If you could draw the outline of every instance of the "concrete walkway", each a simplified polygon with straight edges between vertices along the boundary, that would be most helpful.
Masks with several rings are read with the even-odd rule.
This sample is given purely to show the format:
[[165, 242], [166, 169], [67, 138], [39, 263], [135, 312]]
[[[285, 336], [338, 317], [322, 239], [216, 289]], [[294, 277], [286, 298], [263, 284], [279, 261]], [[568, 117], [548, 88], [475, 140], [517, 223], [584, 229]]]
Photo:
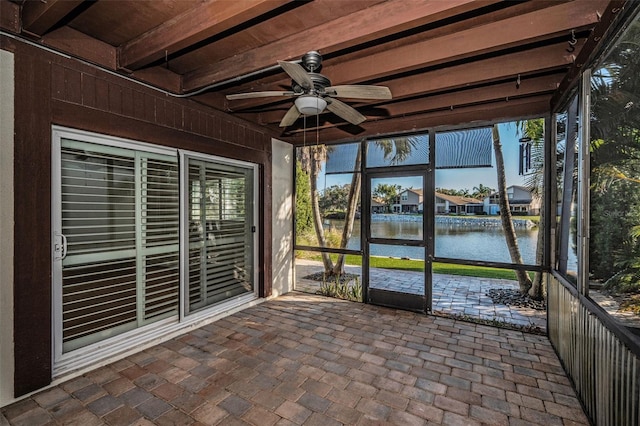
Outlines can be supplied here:
[[[538, 327], [542, 330], [546, 330], [546, 312], [532, 309], [495, 304], [486, 294], [488, 290], [496, 288], [509, 289], [518, 289], [517, 281], [498, 279], [478, 278], [441, 274], [433, 274], [433, 312], [451, 315], [467, 315], [482, 319], [494, 320], [520, 326], [531, 326]], [[419, 272], [403, 271], [380, 269], [372, 269], [371, 287], [381, 289], [416, 294], [424, 294], [424, 287], [423, 274]], [[320, 288], [320, 282], [303, 278], [315, 272], [323, 272], [323, 266], [320, 262], [303, 259], [296, 259], [296, 290], [314, 293]], [[345, 266], [345, 272], [362, 276], [362, 268], [355, 266]]]
[[261, 304], [71, 380], [0, 410], [11, 425], [245, 425], [437, 425], [588, 425], [587, 420], [547, 337], [295, 292]]

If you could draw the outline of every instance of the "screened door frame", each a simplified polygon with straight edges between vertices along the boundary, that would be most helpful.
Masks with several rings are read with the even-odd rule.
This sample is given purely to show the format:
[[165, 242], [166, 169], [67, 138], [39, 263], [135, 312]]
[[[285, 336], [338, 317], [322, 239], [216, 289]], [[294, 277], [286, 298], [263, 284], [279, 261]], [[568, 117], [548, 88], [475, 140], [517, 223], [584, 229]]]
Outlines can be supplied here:
[[[432, 169], [429, 164], [405, 166], [401, 168], [396, 166], [392, 167], [365, 169], [362, 181], [363, 188], [362, 211], [369, 213], [361, 215], [363, 231], [361, 235], [363, 251], [363, 258], [362, 262], [363, 296], [366, 303], [397, 308], [424, 313], [431, 311], [432, 303], [432, 289], [433, 227], [433, 212], [432, 203], [427, 203], [428, 195], [432, 186]], [[414, 240], [373, 237], [371, 233], [371, 208], [370, 203], [374, 188], [370, 187], [373, 179], [413, 177], [421, 177], [423, 181], [423, 211], [422, 224], [423, 238]], [[415, 247], [423, 250], [425, 265], [423, 273], [424, 291], [422, 295], [370, 288], [370, 248], [372, 244]]]
[[[381, 167], [375, 167], [367, 166], [367, 157], [368, 143], [374, 139], [362, 142], [363, 157], [362, 196], [362, 211], [368, 214], [362, 214], [361, 246], [363, 250], [362, 264], [363, 268], [363, 296], [365, 303], [377, 304], [423, 313], [429, 313], [432, 309], [432, 268], [434, 249], [434, 215], [433, 202], [435, 191], [434, 178], [435, 150], [435, 131], [431, 129], [420, 134], [428, 137], [427, 143], [428, 151], [426, 161], [407, 165], [388, 165]], [[388, 177], [406, 177], [409, 176], [420, 176], [423, 180], [423, 240], [404, 241], [389, 239], [371, 238], [371, 199], [373, 191], [371, 184], [372, 179]], [[371, 295], [371, 290], [369, 286], [370, 264], [370, 244], [378, 243], [392, 245], [396, 243], [424, 249], [424, 294], [420, 296], [373, 289], [373, 301]]]
[[[52, 377], [56, 378], [84, 369], [114, 357], [135, 352], [179, 334], [190, 328], [212, 322], [240, 309], [258, 303], [259, 271], [257, 265], [259, 261], [259, 201], [258, 192], [259, 176], [257, 164], [245, 162], [173, 148], [55, 125], [52, 125], [51, 154], [52, 158], [51, 177], [51, 225], [52, 232], [50, 237], [52, 274], [51, 278], [52, 300], [51, 310], [52, 314], [51, 330], [52, 334]], [[152, 323], [124, 332], [67, 352], [63, 353], [62, 257], [61, 252], [66, 250], [66, 244], [62, 235], [62, 160], [61, 151], [63, 138], [104, 146], [170, 156], [176, 158], [179, 169], [180, 223], [180, 273], [178, 303], [178, 313]], [[213, 161], [252, 169], [253, 175], [252, 213], [253, 217], [253, 263], [252, 268], [254, 292], [224, 301], [190, 315], [184, 315], [183, 290], [189, 286], [184, 280], [183, 261], [184, 252], [183, 241], [184, 230], [183, 203], [183, 174], [182, 159], [185, 155], [208, 161]]]

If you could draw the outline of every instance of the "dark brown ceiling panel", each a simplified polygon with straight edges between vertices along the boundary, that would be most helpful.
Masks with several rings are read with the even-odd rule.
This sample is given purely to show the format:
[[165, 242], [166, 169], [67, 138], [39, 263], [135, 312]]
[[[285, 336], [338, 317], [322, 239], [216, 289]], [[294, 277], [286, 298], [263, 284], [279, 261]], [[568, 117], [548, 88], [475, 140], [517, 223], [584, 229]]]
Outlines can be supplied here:
[[237, 1], [229, 2], [227, 7], [222, 7], [217, 3], [212, 2], [204, 3], [161, 25], [124, 44], [118, 49], [119, 67], [126, 69], [135, 69], [140, 68], [152, 62], [234, 27], [248, 20], [254, 19], [293, 0], [253, 0], [251, 1]]
[[22, 31], [41, 36], [63, 19], [82, 3], [82, 0], [49, 0], [45, 1], [33, 1], [25, 2], [22, 7]]
[[0, 4], [0, 27], [14, 33], [18, 33], [20, 30], [20, 7], [18, 4], [6, 1], [2, 1]]
[[[455, 0], [435, 2], [396, 0], [391, 0], [311, 28], [302, 34], [298, 33], [281, 39], [269, 44], [203, 67], [184, 76], [184, 89], [188, 91], [219, 81], [245, 74], [257, 69], [273, 66], [277, 60], [288, 60], [297, 59], [309, 50], [318, 50], [324, 55], [349, 47], [380, 39], [407, 30], [454, 16], [459, 13], [481, 8], [496, 1]], [[408, 3], [412, 3], [412, 7], [407, 7]]]
[[607, 1], [592, 0], [566, 3], [467, 30], [414, 44], [402, 46], [392, 50], [361, 58], [350, 62], [348, 66], [337, 64], [328, 64], [323, 68], [323, 72], [341, 84], [365, 81], [407, 71], [454, 61], [529, 44], [571, 33], [572, 30], [580, 29], [598, 22], [598, 16], [593, 8], [596, 3], [602, 3], [602, 11]]
[[[354, 1], [334, 0], [315, 0], [311, 1], [296, 1], [284, 12], [276, 14], [246, 24], [240, 30], [227, 32], [222, 39], [214, 39], [193, 51], [170, 60], [170, 67], [183, 74], [217, 63], [231, 57], [245, 57], [245, 53], [254, 49], [270, 45], [284, 38], [296, 35], [300, 38], [307, 38], [306, 34], [309, 29], [327, 23], [331, 23], [364, 9], [370, 8], [387, 0]], [[274, 65], [277, 59], [283, 59], [279, 56], [268, 65]], [[251, 60], [248, 56], [246, 60], [250, 65]], [[256, 67], [251, 67], [253, 72]], [[330, 26], [335, 29], [334, 25]]]
[[[590, 62], [617, 23], [617, 17], [640, 4], [634, 0], [537, 0], [509, 1], [493, 0], [211, 0], [0, 0], [0, 28], [9, 34], [2, 39], [25, 38], [28, 43], [47, 46], [147, 84], [262, 126], [269, 133], [286, 141], [299, 142], [305, 129], [301, 118], [282, 129], [279, 122], [295, 102], [292, 96], [274, 96], [228, 101], [229, 94], [263, 91], [291, 91], [292, 80], [277, 64], [278, 60], [294, 61], [310, 50], [318, 50], [324, 57], [313, 88], [322, 96], [338, 96], [324, 92], [328, 85], [361, 84], [387, 86], [393, 99], [340, 99], [354, 110], [350, 117], [363, 116], [368, 119], [355, 127], [331, 111], [306, 119], [307, 129], [324, 142], [422, 130], [430, 127], [455, 126], [500, 120], [513, 120], [551, 112], [575, 86], [583, 68]], [[349, 94], [366, 93], [350, 87]]]
[[68, 25], [79, 31], [92, 36], [115, 47], [119, 46], [164, 23], [201, 4], [203, 0], [99, 0], [94, 2], [81, 14], [73, 19], [73, 21]]

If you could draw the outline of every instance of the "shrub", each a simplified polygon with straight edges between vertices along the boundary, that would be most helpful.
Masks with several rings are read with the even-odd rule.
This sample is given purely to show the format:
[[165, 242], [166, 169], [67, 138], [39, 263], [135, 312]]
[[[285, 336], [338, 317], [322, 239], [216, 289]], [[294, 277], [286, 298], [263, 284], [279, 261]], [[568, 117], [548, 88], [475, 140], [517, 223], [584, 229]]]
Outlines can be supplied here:
[[321, 295], [331, 297], [354, 301], [362, 302], [362, 286], [358, 277], [354, 277], [352, 285], [350, 280], [343, 280], [339, 275], [334, 281], [328, 282], [324, 280], [317, 293]]

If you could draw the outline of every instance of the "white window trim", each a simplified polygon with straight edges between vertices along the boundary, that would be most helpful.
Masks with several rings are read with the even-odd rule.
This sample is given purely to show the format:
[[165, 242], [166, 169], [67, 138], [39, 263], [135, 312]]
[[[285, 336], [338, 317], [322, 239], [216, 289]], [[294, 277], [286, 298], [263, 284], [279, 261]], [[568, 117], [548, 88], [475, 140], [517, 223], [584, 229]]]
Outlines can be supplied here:
[[0, 166], [0, 198], [2, 202], [0, 206], [0, 237], [3, 243], [0, 248], [0, 406], [5, 406], [14, 399], [14, 329], [14, 306], [13, 302], [14, 296], [14, 220], [15, 216], [14, 205], [14, 131], [15, 67], [14, 54], [5, 50], [0, 50], [0, 90], [2, 97], [0, 104]]

